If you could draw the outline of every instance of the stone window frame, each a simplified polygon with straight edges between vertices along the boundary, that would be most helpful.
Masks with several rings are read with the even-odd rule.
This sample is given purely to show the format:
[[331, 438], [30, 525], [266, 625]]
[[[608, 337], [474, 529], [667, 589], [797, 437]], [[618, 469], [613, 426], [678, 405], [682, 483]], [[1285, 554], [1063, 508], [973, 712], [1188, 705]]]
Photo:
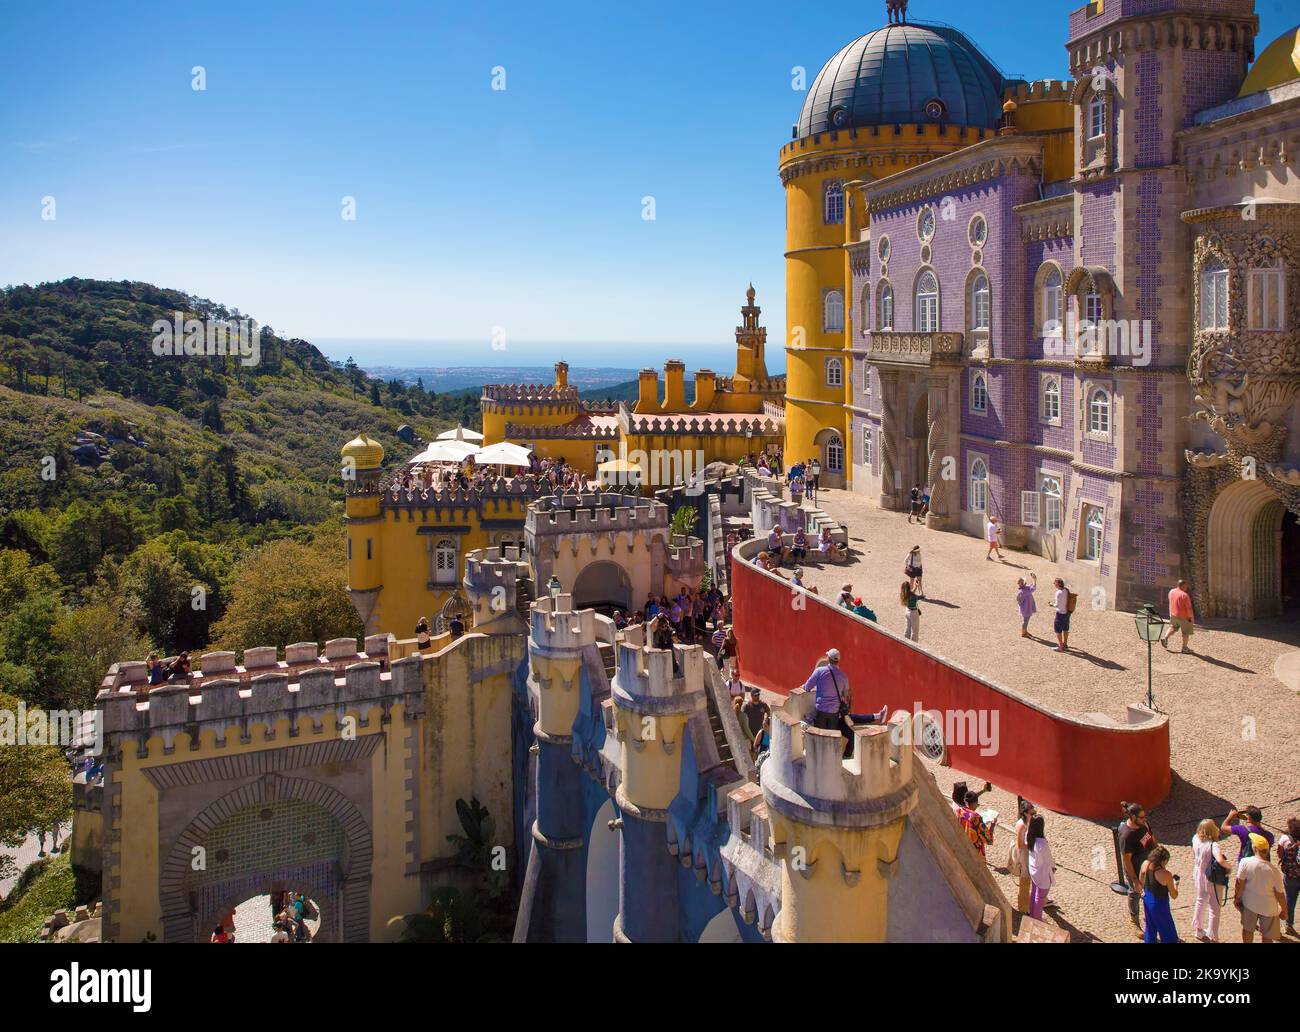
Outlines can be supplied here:
[[[991, 351], [992, 297], [991, 277], [983, 267], [976, 266], [969, 272], [966, 283], [964, 296], [967, 339], [967, 351], [977, 357], [988, 357]], [[987, 307], [988, 325], [984, 327], [976, 327], [977, 302], [975, 297], [976, 285], [982, 277], [987, 295]]]
[[[822, 330], [824, 334], [840, 333], [844, 332], [845, 316], [844, 291], [837, 287], [824, 288], [822, 295]], [[839, 322], [838, 326], [833, 325], [831, 319], [831, 300], [832, 296], [838, 297]]]
[[[987, 247], [989, 238], [989, 222], [983, 213], [978, 211], [973, 214], [968, 223], [967, 237], [970, 244], [973, 249], [982, 251]], [[976, 225], [982, 225], [984, 230], [984, 238], [978, 242], [975, 238], [975, 229]]]
[[869, 469], [874, 469], [874, 441], [871, 427], [867, 424], [863, 424], [862, 441], [862, 464]]
[[[973, 513], [982, 513], [987, 517], [991, 487], [991, 474], [987, 455], [973, 452], [968, 455], [967, 478], [967, 511]], [[975, 483], [982, 483], [983, 503], [983, 508], [975, 508], [976, 493]], [[975, 475], [976, 467], [982, 468], [984, 475], [982, 479], [978, 480]]]
[[[1284, 260], [1270, 240], [1259, 240], [1256, 246], [1260, 253], [1253, 256], [1247, 261], [1245, 270], [1246, 288], [1246, 327], [1248, 331], [1262, 333], [1283, 333], [1287, 331], [1287, 268]], [[1255, 315], [1255, 302], [1258, 289], [1257, 283], [1266, 279], [1276, 279], [1276, 312], [1279, 318], [1278, 326], [1257, 325]], [[1267, 256], [1272, 252], [1271, 259]]]
[[1034, 325], [1037, 336], [1044, 338], [1048, 336], [1046, 324], [1049, 320], [1047, 297], [1047, 280], [1054, 271], [1059, 279], [1058, 289], [1059, 293], [1058, 310], [1055, 314], [1059, 329], [1063, 334], [1067, 301], [1066, 283], [1067, 278], [1059, 262], [1049, 258], [1041, 263], [1035, 275], [1034, 288]]
[[837, 357], [828, 357], [824, 364], [824, 378], [826, 387], [844, 387], [843, 361]]
[[[913, 331], [917, 333], [937, 333], [942, 332], [942, 285], [937, 273], [930, 265], [923, 265], [917, 272], [913, 282]], [[922, 279], [928, 275], [933, 278], [935, 285], [934, 295], [935, 301], [935, 325], [929, 329], [923, 326], [920, 316], [920, 287]]]
[[865, 338], [868, 334], [869, 328], [872, 324], [871, 317], [872, 308], [871, 303], [871, 286], [869, 282], [864, 282], [859, 295], [858, 311], [860, 318], [860, 336]]
[[[1079, 521], [1079, 546], [1076, 561], [1100, 565], [1103, 561], [1106, 538], [1106, 506], [1092, 502], [1084, 502], [1081, 506]], [[1090, 554], [1091, 550], [1089, 544], [1094, 524], [1090, 517], [1094, 513], [1098, 516], [1099, 528], [1095, 555]]]
[[[433, 564], [431, 581], [435, 586], [454, 585], [459, 583], [458, 575], [460, 560], [459, 549], [454, 538], [444, 537], [433, 542], [431, 555]], [[449, 554], [451, 558], [450, 573], [450, 579], [444, 579], [441, 575], [444, 570], [443, 559]]]
[[[988, 374], [985, 369], [978, 367], [970, 370], [969, 376], [970, 384], [968, 410], [971, 414], [985, 416], [989, 414], [989, 403]], [[982, 406], [977, 403], [977, 399], [982, 396], [983, 400]]]
[[[1113, 439], [1115, 423], [1115, 400], [1113, 390], [1101, 383], [1088, 383], [1084, 392], [1083, 401], [1084, 410], [1083, 414], [1085, 436], [1091, 440], [1110, 443]], [[1094, 401], [1099, 394], [1104, 396], [1104, 408], [1100, 409], [1104, 413], [1105, 429], [1093, 429]]]
[[[1117, 100], [1117, 87], [1110, 69], [1099, 69], [1094, 72], [1084, 74], [1075, 84], [1071, 100], [1079, 109], [1077, 129], [1078, 167], [1082, 173], [1115, 167], [1115, 151]], [[1098, 136], [1092, 135], [1094, 107], [1100, 104], [1102, 131]], [[1098, 72], [1102, 72], [1103, 88], [1096, 88]]]
[[[938, 217], [932, 205], [928, 203], [922, 206], [917, 216], [915, 229], [918, 241], [922, 244], [931, 244], [937, 232]], [[924, 232], [923, 227], [927, 213], [930, 218], [930, 231], [928, 235]]]
[[[828, 178], [822, 182], [823, 225], [842, 225], [846, 217], [847, 205], [845, 189], [845, 181], [841, 178]], [[833, 203], [832, 198], [838, 196], [838, 213], [832, 210]]]
[[[894, 292], [892, 285], [888, 279], [882, 278], [877, 287], [876, 296], [876, 325], [878, 330], [889, 332], [893, 330], [896, 317], [896, 310]], [[889, 319], [885, 320], [885, 308], [887, 302], [889, 310]]]
[[[1080, 266], [1073, 270], [1065, 283], [1065, 294], [1066, 304], [1073, 303], [1076, 317], [1076, 334], [1088, 321], [1088, 298], [1096, 297], [1101, 321], [1114, 320], [1115, 292], [1114, 283], [1108, 271], [1100, 267]], [[1075, 358], [1109, 358], [1104, 353], [1098, 356], [1085, 355], [1079, 348], [1079, 341], [1064, 341], [1064, 349]]]
[[[1037, 475], [1037, 490], [1042, 497], [1041, 514], [1041, 528], [1044, 533], [1060, 534], [1064, 531], [1065, 479], [1059, 471], [1040, 468]], [[1050, 507], [1046, 501], [1051, 497], [1057, 500], [1055, 507], [1055, 527], [1052, 527], [1049, 518]], [[1053, 494], [1045, 489], [1049, 481], [1057, 486], [1057, 493]]]
[[[1040, 378], [1039, 399], [1039, 421], [1044, 424], [1058, 427], [1062, 426], [1063, 396], [1063, 376], [1059, 373], [1043, 373]], [[1049, 396], [1049, 387], [1055, 384], [1055, 415], [1051, 415], [1047, 410], [1047, 403]]]
[[[827, 471], [834, 474], [844, 474], [847, 456], [844, 441], [844, 437], [837, 432], [832, 432], [823, 445]], [[833, 460], [834, 455], [838, 455], [838, 466]]]
[[891, 254], [892, 248], [889, 236], [886, 234], [879, 239], [877, 246], [877, 257], [882, 264], [888, 262]]

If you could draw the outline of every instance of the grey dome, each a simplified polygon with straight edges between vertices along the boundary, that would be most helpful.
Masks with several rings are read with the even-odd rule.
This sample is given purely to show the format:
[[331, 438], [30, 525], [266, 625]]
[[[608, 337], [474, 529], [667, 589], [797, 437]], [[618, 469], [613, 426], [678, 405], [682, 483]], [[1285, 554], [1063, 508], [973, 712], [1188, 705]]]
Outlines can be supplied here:
[[[851, 42], [831, 58], [819, 72], [804, 102], [796, 132], [799, 138], [834, 129], [899, 124], [941, 122], [955, 125], [994, 129], [1000, 124], [1002, 92], [1008, 81], [965, 35], [950, 27], [931, 24], [906, 24], [883, 27]], [[936, 99], [941, 105], [926, 110]]]

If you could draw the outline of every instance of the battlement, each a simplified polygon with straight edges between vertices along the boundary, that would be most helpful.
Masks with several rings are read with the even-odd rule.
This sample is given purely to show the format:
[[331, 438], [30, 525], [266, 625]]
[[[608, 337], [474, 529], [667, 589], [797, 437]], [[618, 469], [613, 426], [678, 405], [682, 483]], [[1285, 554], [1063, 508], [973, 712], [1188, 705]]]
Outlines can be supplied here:
[[1070, 102], [1074, 85], [1073, 81], [1045, 79], [1027, 83], [1021, 83], [1007, 88], [1004, 92], [1004, 100], [1012, 100], [1019, 104], [1044, 101]]
[[765, 415], [744, 415], [738, 416], [722, 413], [691, 413], [659, 415], [637, 414], [625, 411], [621, 416], [625, 432], [638, 435], [777, 436], [783, 432], [782, 426], [775, 420]]
[[117, 735], [136, 739], [142, 750], [148, 737], [162, 737], [166, 750], [173, 748], [175, 735], [185, 732], [196, 749], [203, 730], [215, 731], [218, 744], [224, 744], [229, 727], [239, 727], [241, 740], [250, 741], [252, 725], [261, 725], [271, 738], [277, 720], [288, 718], [290, 736], [296, 736], [300, 719], [310, 719], [318, 728], [323, 715], [332, 711], [340, 721], [348, 711], [359, 711], [364, 725], [369, 708], [380, 705], [386, 712], [395, 703], [422, 705], [423, 688], [420, 657], [395, 661], [387, 671], [376, 661], [353, 662], [340, 675], [330, 666], [296, 670], [293, 677], [281, 668], [258, 674], [245, 681], [237, 677], [220, 677], [197, 684], [176, 682], [156, 686], [142, 697], [127, 689], [101, 689], [95, 703], [105, 738]]
[[516, 545], [475, 550], [466, 554], [463, 586], [474, 611], [474, 626], [478, 627], [515, 610], [521, 562], [526, 562], [526, 555]]
[[522, 476], [489, 480], [480, 487], [459, 488], [453, 487], [438, 489], [410, 488], [402, 486], [404, 476], [395, 471], [381, 485], [380, 499], [384, 507], [447, 508], [480, 508], [491, 503], [509, 503], [516, 500], [529, 500], [550, 493], [552, 489], [549, 483], [541, 479]]
[[[601, 424], [586, 422], [576, 422], [552, 426], [542, 426], [525, 423], [506, 423], [505, 436], [509, 438], [519, 438], [532, 441], [539, 440], [588, 440], [597, 441], [618, 439], [618, 427], [616, 423]], [[617, 403], [611, 403], [589, 411], [607, 413], [616, 411]]]
[[801, 688], [791, 692], [783, 706], [772, 710], [771, 752], [761, 771], [761, 783], [768, 806], [789, 818], [805, 824], [840, 827], [867, 828], [892, 823], [910, 811], [915, 804], [917, 790], [912, 775], [911, 723], [904, 715], [886, 726], [855, 726], [852, 755], [843, 759], [843, 740], [839, 731], [813, 728], [815, 697]]
[[[694, 708], [696, 697], [703, 693], [703, 649], [699, 646], [674, 645], [672, 651], [644, 647], [645, 635], [644, 624], [625, 629], [622, 636], [616, 643], [616, 670], [613, 689], [620, 706], [642, 713], [662, 713], [681, 712]], [[677, 657], [680, 675], [674, 676], [673, 654]]]
[[571, 653], [580, 651], [587, 646], [596, 643], [596, 612], [590, 609], [574, 610], [571, 594], [563, 593], [556, 597], [544, 596], [530, 605], [530, 651]]
[[633, 495], [585, 492], [581, 494], [553, 495], [539, 499], [530, 506], [525, 524], [527, 533], [534, 535], [589, 534], [666, 528], [669, 523], [668, 508], [661, 503]]
[[482, 390], [482, 401], [512, 403], [545, 404], [565, 402], [576, 403], [580, 400], [578, 388], [566, 385], [508, 384], [493, 384], [484, 386]]

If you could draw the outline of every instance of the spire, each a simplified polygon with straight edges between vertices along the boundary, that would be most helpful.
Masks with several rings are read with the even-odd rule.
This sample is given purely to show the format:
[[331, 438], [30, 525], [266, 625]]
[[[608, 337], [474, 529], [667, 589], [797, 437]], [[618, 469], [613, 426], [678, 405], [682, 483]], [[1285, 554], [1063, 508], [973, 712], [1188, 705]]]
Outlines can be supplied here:
[[748, 286], [746, 293], [747, 302], [749, 306], [753, 306], [756, 294], [755, 290], [751, 281]]

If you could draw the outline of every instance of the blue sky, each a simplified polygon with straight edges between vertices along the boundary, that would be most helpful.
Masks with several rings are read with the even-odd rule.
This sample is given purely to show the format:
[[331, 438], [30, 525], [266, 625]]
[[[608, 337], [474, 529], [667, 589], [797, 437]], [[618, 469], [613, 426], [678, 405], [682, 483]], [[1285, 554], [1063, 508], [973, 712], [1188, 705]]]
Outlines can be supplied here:
[[[804, 97], [791, 88], [791, 67], [806, 66], [808, 83], [839, 46], [885, 21], [885, 2], [764, 3], [250, 3], [6, 4], [6, 57], [0, 76], [0, 284], [77, 276], [147, 280], [235, 305], [283, 332], [313, 339], [459, 341], [420, 347], [429, 365], [499, 363], [488, 342], [498, 326], [508, 342], [565, 341], [575, 358], [631, 367], [665, 356], [619, 353], [621, 342], [727, 344], [746, 285], [752, 278], [775, 342], [782, 326], [784, 204], [775, 161]], [[911, 18], [949, 22], [969, 33], [1009, 74], [1064, 78], [1066, 13], [1082, 1], [1015, 4], [1015, 18], [994, 17], [995, 6], [950, 0], [912, 0]], [[1260, 0], [1261, 46], [1287, 27], [1281, 2]], [[356, 221], [339, 217], [345, 195], [356, 199]], [[206, 91], [191, 89], [195, 65], [205, 68]], [[45, 196], [55, 198], [57, 219], [41, 220]], [[641, 218], [644, 196], [655, 197], [655, 221]], [[496, 66], [505, 68], [505, 91], [491, 89]]]

